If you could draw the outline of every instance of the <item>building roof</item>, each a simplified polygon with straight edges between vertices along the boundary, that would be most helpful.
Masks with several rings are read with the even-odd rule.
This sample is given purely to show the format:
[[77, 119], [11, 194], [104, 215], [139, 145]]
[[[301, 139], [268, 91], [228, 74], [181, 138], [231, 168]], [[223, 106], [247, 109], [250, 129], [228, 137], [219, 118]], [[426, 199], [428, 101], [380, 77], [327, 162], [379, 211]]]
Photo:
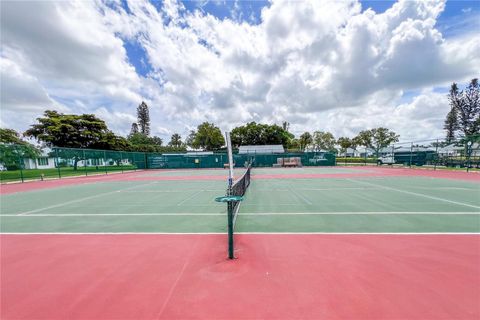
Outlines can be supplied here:
[[283, 146], [284, 145], [247, 145], [245, 146], [241, 146], [240, 145], [238, 154], [247, 154], [251, 153], [260, 154], [285, 153]]

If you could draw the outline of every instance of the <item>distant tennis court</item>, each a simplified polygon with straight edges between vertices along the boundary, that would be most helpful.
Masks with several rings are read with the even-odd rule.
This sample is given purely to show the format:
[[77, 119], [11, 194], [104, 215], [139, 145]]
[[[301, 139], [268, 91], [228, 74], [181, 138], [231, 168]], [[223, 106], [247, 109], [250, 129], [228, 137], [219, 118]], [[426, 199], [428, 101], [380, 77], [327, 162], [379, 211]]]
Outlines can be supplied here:
[[[213, 199], [225, 194], [227, 169], [158, 170], [7, 185], [1, 187], [1, 218], [2, 319], [46, 318], [50, 319], [125, 318], [148, 319], [190, 318], [358, 318], [480, 319], [479, 267], [480, 263], [480, 174], [474, 173], [366, 166], [362, 167], [252, 168], [251, 183], [239, 208], [235, 229], [235, 260], [227, 260], [227, 206]], [[245, 170], [241, 168], [234, 172], [239, 177]]]

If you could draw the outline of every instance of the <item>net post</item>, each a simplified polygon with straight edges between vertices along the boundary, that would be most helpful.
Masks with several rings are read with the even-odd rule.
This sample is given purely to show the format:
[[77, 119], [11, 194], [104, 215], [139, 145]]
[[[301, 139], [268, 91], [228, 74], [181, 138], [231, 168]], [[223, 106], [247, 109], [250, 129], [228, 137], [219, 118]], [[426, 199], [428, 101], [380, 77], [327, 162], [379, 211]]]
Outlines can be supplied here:
[[437, 138], [436, 143], [435, 156], [434, 169], [435, 172], [436, 168], [439, 156], [438, 158], [438, 146], [439, 142]]
[[228, 209], [228, 258], [230, 259], [234, 259], [234, 249], [233, 230], [233, 212], [234, 208], [233, 203], [232, 201], [228, 201], [227, 205]]
[[[234, 259], [234, 247], [233, 232], [234, 224], [233, 226], [234, 220], [233, 214], [234, 208], [234, 204], [232, 201], [227, 201], [228, 228], [228, 259]], [[232, 188], [234, 175], [233, 174], [233, 158], [231, 140], [229, 132], [226, 132], [225, 135], [227, 144], [227, 148], [229, 165], [229, 170], [228, 185], [227, 194], [232, 196]]]
[[232, 146], [231, 141], [230, 132], [227, 132], [225, 133], [227, 145], [228, 158], [229, 164], [229, 178], [228, 185], [230, 189], [233, 183], [234, 174], [233, 171], [233, 161]]

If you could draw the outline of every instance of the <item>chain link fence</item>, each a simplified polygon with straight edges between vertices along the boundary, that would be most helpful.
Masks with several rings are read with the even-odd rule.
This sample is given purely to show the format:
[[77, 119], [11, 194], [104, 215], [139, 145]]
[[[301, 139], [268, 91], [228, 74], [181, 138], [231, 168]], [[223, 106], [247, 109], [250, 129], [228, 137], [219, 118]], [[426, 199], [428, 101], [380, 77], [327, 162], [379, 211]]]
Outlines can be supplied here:
[[[42, 180], [64, 178], [74, 176], [86, 176], [126, 172], [142, 169], [170, 169], [225, 168], [228, 164], [228, 157], [226, 152], [191, 152], [175, 154], [167, 154], [86, 149], [64, 148], [45, 149], [34, 155], [26, 150], [25, 145], [1, 144], [0, 161], [0, 179], [2, 183], [17, 181]], [[234, 162], [236, 167], [242, 167], [251, 162], [255, 167], [320, 166], [335, 166], [335, 154], [323, 152], [306, 152], [268, 153], [263, 149], [263, 153], [234, 154]]]
[[[140, 169], [225, 168], [228, 164], [228, 158], [226, 152], [192, 152], [173, 154], [167, 154], [67, 148], [44, 149], [40, 152], [32, 153], [26, 145], [0, 144], [0, 179], [2, 183], [17, 181], [39, 180], [59, 178], [65, 178], [71, 176], [85, 176], [135, 171]], [[277, 153], [273, 151], [264, 150], [260, 152], [234, 153], [234, 162], [236, 167], [243, 167], [247, 163], [252, 163], [254, 167], [283, 167], [353, 165], [374, 165], [412, 167], [420, 167], [438, 169], [463, 170], [480, 170], [480, 135], [450, 141], [446, 141], [442, 139], [435, 139], [410, 142], [398, 142], [379, 149], [360, 147], [345, 150], [336, 155], [329, 152], [293, 152]]]
[[437, 169], [463, 170], [467, 171], [480, 169], [480, 135], [477, 135], [452, 141], [447, 141], [443, 139], [417, 140], [419, 141], [393, 143], [383, 148], [376, 149], [362, 147], [354, 149], [348, 149], [338, 154], [337, 161], [337, 165], [350, 165], [354, 164], [367, 165], [384, 165], [410, 167], [423, 167]]
[[41, 180], [74, 176], [85, 176], [121, 172], [132, 171], [146, 168], [146, 158], [145, 153], [139, 152], [129, 152], [105, 150], [80, 149], [68, 148], [59, 148], [45, 149], [33, 156], [32, 152], [28, 152], [27, 147], [22, 145], [8, 144], [2, 144], [0, 152], [0, 178], [2, 183], [16, 181]]

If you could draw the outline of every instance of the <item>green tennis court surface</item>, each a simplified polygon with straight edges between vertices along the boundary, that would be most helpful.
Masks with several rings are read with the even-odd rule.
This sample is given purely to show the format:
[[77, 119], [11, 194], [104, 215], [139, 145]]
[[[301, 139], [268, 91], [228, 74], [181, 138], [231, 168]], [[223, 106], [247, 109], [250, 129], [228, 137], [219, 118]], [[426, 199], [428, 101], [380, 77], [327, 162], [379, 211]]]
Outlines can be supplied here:
[[[25, 319], [255, 319], [305, 318], [314, 319], [478, 319], [480, 314], [478, 285], [480, 214], [480, 182], [475, 174], [367, 167], [351, 168], [252, 169], [250, 185], [240, 205], [235, 228], [234, 259], [227, 259], [227, 205], [213, 200], [226, 192], [227, 170], [162, 170], [28, 183], [2, 186], [0, 218], [2, 283], [2, 319]], [[236, 176], [240, 177], [244, 170], [236, 170]]]
[[[292, 170], [278, 169], [253, 169], [251, 185], [240, 208], [236, 229], [238, 233], [263, 232], [299, 233], [303, 232], [368, 233], [476, 233], [480, 231], [480, 186], [479, 182], [416, 176], [384, 176], [376, 177], [352, 175], [357, 169], [341, 168], [308, 168]], [[147, 180], [124, 180], [90, 183], [1, 195], [1, 233], [226, 233], [226, 205], [214, 202], [214, 198], [225, 193], [226, 181], [220, 177], [227, 174], [225, 170], [140, 171], [136, 176]], [[336, 178], [307, 178], [310, 173], [336, 174]], [[272, 175], [296, 172], [296, 178], [267, 178]], [[189, 178], [193, 180], [161, 180], [164, 176]], [[220, 176], [215, 180], [201, 180], [202, 176]]]

